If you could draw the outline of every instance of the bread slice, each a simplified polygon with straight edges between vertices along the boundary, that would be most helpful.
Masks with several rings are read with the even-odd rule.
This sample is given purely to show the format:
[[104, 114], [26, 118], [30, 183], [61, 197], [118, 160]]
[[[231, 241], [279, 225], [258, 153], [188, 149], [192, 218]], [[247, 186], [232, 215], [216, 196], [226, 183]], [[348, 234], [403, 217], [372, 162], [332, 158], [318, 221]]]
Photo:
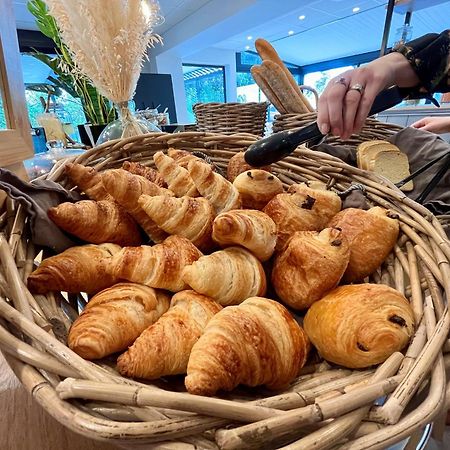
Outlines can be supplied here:
[[396, 146], [386, 141], [378, 140], [371, 141], [367, 141], [367, 143], [363, 143], [358, 147], [357, 162], [359, 168], [366, 170], [371, 170], [370, 165], [374, 158], [379, 152], [384, 151], [390, 151], [398, 153], [400, 152], [400, 149]]
[[[383, 176], [395, 184], [410, 175], [409, 164], [408, 158], [406, 154], [401, 152], [385, 151], [381, 151], [375, 155], [370, 165], [369, 169], [375, 173]], [[410, 181], [400, 188], [403, 191], [412, 191], [414, 187], [413, 182]]]

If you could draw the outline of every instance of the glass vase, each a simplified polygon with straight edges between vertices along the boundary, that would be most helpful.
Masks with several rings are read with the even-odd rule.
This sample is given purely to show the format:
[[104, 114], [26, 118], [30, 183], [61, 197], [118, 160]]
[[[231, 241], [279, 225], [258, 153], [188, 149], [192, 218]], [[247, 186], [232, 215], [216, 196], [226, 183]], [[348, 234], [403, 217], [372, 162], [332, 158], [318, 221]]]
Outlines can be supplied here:
[[98, 145], [111, 140], [130, 137], [155, 132], [161, 132], [161, 130], [154, 124], [142, 117], [136, 115], [132, 112], [128, 101], [126, 101], [115, 105], [118, 115], [118, 119], [108, 124], [100, 135], [96, 143]]

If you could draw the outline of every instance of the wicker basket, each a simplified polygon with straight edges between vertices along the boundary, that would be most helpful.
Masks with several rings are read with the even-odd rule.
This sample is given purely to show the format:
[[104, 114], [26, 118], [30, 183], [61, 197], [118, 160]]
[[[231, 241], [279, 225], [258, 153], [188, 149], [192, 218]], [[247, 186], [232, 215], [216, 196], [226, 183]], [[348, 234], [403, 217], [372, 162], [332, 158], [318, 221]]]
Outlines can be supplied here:
[[[446, 299], [450, 293], [450, 245], [438, 220], [424, 208], [408, 198], [391, 184], [375, 175], [347, 165], [335, 157], [299, 148], [293, 155], [274, 165], [274, 173], [287, 185], [305, 180], [318, 179], [341, 191], [355, 181], [366, 186], [370, 201], [397, 212], [401, 225], [401, 232], [395, 250], [379, 270], [370, 277], [371, 282], [387, 284], [397, 289], [410, 299], [419, 326], [404, 356], [398, 352], [376, 370], [347, 370], [318, 361], [306, 367], [287, 391], [272, 393], [262, 390], [239, 389], [219, 399], [190, 396], [181, 391], [182, 379], [147, 385], [120, 377], [108, 360], [93, 364], [84, 360], [66, 347], [65, 336], [78, 311], [78, 301], [71, 296], [67, 301], [60, 293], [31, 296], [24, 283], [39, 251], [28, 241], [23, 210], [10, 200], [0, 220], [4, 234], [0, 238], [0, 255], [2, 266], [0, 281], [0, 346], [13, 370], [36, 401], [51, 415], [71, 430], [91, 438], [110, 441], [127, 448], [135, 448], [152, 443], [159, 449], [243, 449], [256, 448], [322, 449], [329, 448], [356, 449], [381, 449], [420, 431], [421, 426], [434, 420], [450, 407], [450, 384], [446, 386], [446, 368], [450, 369], [450, 342], [448, 338], [450, 322]], [[106, 143], [70, 160], [100, 169], [118, 167], [126, 159], [152, 164], [152, 153], [171, 147], [202, 151], [208, 154], [219, 167], [225, 168], [230, 157], [253, 142], [257, 138], [246, 134], [229, 136], [193, 132], [175, 134], [153, 134]], [[65, 161], [59, 161], [47, 178], [65, 183], [63, 172]], [[386, 395], [388, 399], [383, 406], [373, 406], [375, 400]]]
[[[340, 140], [339, 138], [332, 136], [327, 137], [326, 143], [333, 145], [337, 145], [349, 148], [354, 149], [362, 142], [375, 139], [385, 140], [402, 129], [404, 128], [395, 124], [384, 123], [372, 118], [368, 118], [365, 123], [361, 131], [358, 135], [353, 135], [347, 140]], [[317, 113], [313, 112], [312, 113], [300, 114], [284, 114], [276, 115], [273, 125], [273, 132], [277, 132], [287, 130], [303, 127], [315, 121], [317, 117]]]
[[265, 102], [263, 103], [252, 102], [248, 103], [198, 103], [193, 106], [197, 124], [197, 131], [231, 134], [244, 132], [260, 136], [264, 134], [267, 115], [267, 111], [269, 104]]

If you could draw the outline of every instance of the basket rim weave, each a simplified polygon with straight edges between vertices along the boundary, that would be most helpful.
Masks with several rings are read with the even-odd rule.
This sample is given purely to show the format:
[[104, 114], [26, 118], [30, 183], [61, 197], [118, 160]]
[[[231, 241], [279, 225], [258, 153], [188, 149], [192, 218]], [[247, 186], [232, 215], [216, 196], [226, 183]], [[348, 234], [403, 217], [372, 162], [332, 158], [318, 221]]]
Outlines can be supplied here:
[[[404, 356], [396, 354], [376, 370], [350, 371], [323, 363], [306, 368], [293, 385], [294, 391], [246, 402], [230, 393], [226, 400], [197, 398], [177, 392], [170, 392], [120, 377], [107, 365], [87, 362], [71, 351], [50, 332], [54, 323], [68, 327], [71, 322], [61, 308], [65, 301], [58, 293], [32, 297], [23, 282], [33, 269], [33, 262], [38, 250], [27, 241], [26, 218], [22, 208], [8, 199], [5, 213], [0, 216], [3, 232], [0, 236], [0, 257], [2, 264], [0, 280], [0, 347], [12, 369], [36, 401], [50, 414], [73, 431], [95, 439], [113, 441], [124, 445], [165, 442], [177, 448], [233, 449], [277, 447], [286, 440], [294, 441], [288, 448], [313, 448], [318, 438], [330, 440], [325, 448], [337, 445], [351, 449], [381, 449], [414, 433], [450, 405], [450, 384], [446, 385], [445, 369], [450, 369], [449, 315], [446, 302], [450, 292], [450, 245], [442, 225], [432, 213], [409, 198], [386, 179], [351, 166], [332, 156], [300, 147], [292, 155], [273, 165], [274, 172], [285, 185], [310, 179], [324, 181], [337, 190], [345, 190], [352, 181], [365, 184], [370, 201], [398, 213], [402, 232], [394, 252], [370, 281], [388, 284], [403, 292], [410, 301], [416, 316], [422, 319]], [[226, 167], [227, 160], [238, 151], [244, 150], [259, 137], [248, 134], [223, 135], [201, 132], [185, 132], [174, 135], [158, 133], [107, 142], [78, 156], [59, 161], [45, 179], [64, 182], [64, 165], [71, 161], [92, 166], [100, 170], [121, 165], [124, 160], [149, 161], [153, 153], [170, 147], [204, 151], [220, 167]], [[420, 399], [414, 392], [423, 381], [430, 386], [425, 399]], [[371, 407], [374, 399], [388, 394], [388, 401], [381, 407]], [[409, 402], [419, 401], [421, 406], [412, 412], [404, 411]], [[11, 325], [29, 338], [19, 338], [11, 334]], [[329, 429], [323, 421], [336, 416]], [[230, 422], [243, 422], [231, 429], [225, 426]]]

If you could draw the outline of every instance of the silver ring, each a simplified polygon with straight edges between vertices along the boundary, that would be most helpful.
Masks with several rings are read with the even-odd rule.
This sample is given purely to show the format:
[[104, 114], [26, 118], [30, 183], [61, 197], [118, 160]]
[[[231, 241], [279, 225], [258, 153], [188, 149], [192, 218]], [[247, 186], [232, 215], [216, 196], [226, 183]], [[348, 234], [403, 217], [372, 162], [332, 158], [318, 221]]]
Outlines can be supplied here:
[[347, 86], [347, 81], [345, 77], [341, 77], [339, 78], [335, 80], [334, 79], [334, 84], [341, 84], [345, 86], [346, 88]]
[[355, 84], [351, 86], [348, 90], [355, 90], [362, 94], [364, 90], [364, 86], [363, 85], [359, 83], [355, 83]]

